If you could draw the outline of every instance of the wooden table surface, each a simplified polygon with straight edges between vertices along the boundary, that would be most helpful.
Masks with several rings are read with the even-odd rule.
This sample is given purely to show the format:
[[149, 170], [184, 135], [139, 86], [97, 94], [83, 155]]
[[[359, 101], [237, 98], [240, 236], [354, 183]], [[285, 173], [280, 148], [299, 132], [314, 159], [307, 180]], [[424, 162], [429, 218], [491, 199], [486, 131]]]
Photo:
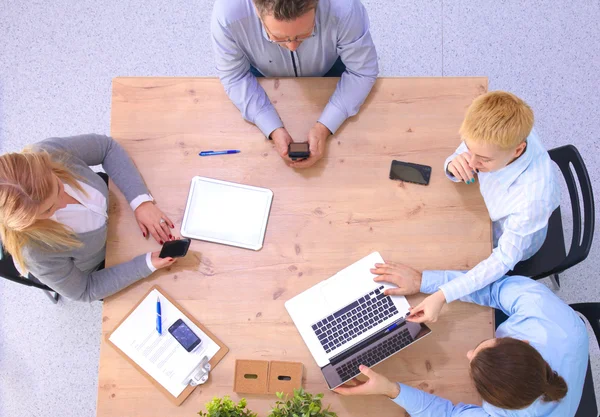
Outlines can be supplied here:
[[[116, 78], [113, 82], [111, 133], [125, 148], [141, 172], [160, 208], [174, 221], [178, 232], [182, 219], [191, 177], [197, 175], [268, 188], [275, 192], [263, 249], [258, 252], [194, 240], [188, 255], [168, 270], [160, 271], [104, 301], [97, 410], [97, 416], [193, 416], [214, 396], [242, 397], [232, 392], [235, 359], [297, 360], [305, 365], [305, 388], [312, 393], [325, 393], [324, 402], [341, 416], [399, 416], [402, 411], [390, 401], [375, 397], [349, 398], [330, 393], [321, 374], [284, 307], [285, 301], [376, 250], [388, 261], [400, 261], [419, 269], [468, 269], [489, 255], [491, 248], [491, 223], [477, 186], [451, 183], [443, 173], [443, 162], [459, 143], [458, 129], [465, 111], [473, 98], [487, 91], [487, 78], [379, 78], [362, 110], [329, 139], [324, 159], [310, 170], [296, 171], [287, 167], [256, 127], [244, 121], [215, 78]], [[211, 374], [209, 383], [197, 389], [179, 408], [173, 404], [105, 342], [106, 336], [152, 285], [158, 284], [232, 350]], [[494, 334], [491, 309], [457, 302], [445, 307], [439, 321], [431, 325], [431, 335], [374, 368], [390, 378], [432, 392], [456, 402], [481, 402], [469, 379], [466, 352]], [[334, 89], [337, 79], [260, 79], [292, 137], [303, 142]], [[147, 251], [159, 250], [159, 244], [143, 239], [131, 210], [116, 187], [111, 186], [107, 265], [117, 264]], [[389, 168], [393, 158], [433, 166], [429, 187], [388, 180]], [[247, 396], [250, 408], [265, 417], [275, 396]], [[208, 149], [240, 149], [242, 154], [200, 158], [197, 152]], [[408, 297], [413, 306], [423, 295]]]

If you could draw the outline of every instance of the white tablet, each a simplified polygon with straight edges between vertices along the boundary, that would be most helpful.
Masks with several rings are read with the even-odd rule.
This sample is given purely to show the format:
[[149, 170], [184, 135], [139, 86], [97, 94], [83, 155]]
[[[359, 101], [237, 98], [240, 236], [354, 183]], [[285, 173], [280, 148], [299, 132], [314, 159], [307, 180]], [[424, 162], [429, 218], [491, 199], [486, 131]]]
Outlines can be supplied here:
[[190, 238], [256, 250], [262, 248], [271, 205], [273, 197], [273, 192], [267, 189], [196, 176], [192, 179], [181, 230], [182, 236]]

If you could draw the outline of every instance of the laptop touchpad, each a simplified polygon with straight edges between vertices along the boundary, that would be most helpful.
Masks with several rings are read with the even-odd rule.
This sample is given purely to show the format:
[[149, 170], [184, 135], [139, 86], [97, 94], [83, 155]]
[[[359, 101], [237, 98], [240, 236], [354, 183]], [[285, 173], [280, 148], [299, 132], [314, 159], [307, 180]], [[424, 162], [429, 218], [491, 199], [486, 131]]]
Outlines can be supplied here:
[[360, 296], [372, 290], [373, 285], [363, 287], [365, 289], [357, 288], [362, 283], [357, 283], [356, 280], [349, 282], [339, 279], [330, 280], [321, 287], [321, 292], [327, 303], [327, 305], [336, 309], [344, 306], [353, 301]]

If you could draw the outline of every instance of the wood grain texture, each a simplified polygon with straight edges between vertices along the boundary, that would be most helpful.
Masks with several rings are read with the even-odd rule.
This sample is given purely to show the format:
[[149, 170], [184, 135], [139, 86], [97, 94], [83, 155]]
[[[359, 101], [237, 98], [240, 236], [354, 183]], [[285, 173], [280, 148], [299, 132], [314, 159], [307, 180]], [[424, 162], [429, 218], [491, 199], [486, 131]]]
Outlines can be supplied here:
[[[160, 271], [103, 302], [103, 332], [106, 336], [151, 286], [157, 284], [231, 349], [204, 386], [197, 389], [180, 407], [175, 407], [103, 340], [100, 354], [98, 416], [191, 416], [214, 396], [240, 397], [232, 392], [235, 359], [300, 361], [306, 368], [304, 386], [308, 391], [326, 393], [325, 400], [339, 416], [396, 416], [402, 413], [392, 402], [377, 398], [343, 398], [328, 391], [325, 381], [283, 306], [285, 301], [375, 250], [387, 260], [400, 261], [420, 269], [468, 269], [491, 254], [490, 219], [477, 187], [449, 182], [442, 171], [443, 160], [459, 145], [458, 129], [465, 111], [474, 97], [488, 90], [486, 78], [380, 78], [358, 116], [350, 119], [329, 141], [324, 159], [311, 169], [297, 172], [287, 167], [256, 127], [244, 121], [215, 78], [115, 78], [113, 84], [111, 135], [125, 147], [144, 177], [159, 206], [171, 217], [179, 231], [191, 178], [197, 175], [269, 188], [275, 193], [263, 249], [257, 252], [194, 240], [188, 256], [167, 270]], [[389, 377], [456, 401], [480, 402], [468, 376], [466, 352], [493, 334], [492, 310], [458, 302], [445, 307], [441, 319], [431, 326], [433, 334], [375, 368]], [[291, 135], [302, 142], [335, 88], [337, 79], [260, 79]], [[117, 264], [160, 246], [143, 238], [130, 208], [116, 188], [111, 186], [107, 265]], [[429, 187], [388, 180], [391, 159], [432, 165], [433, 171]], [[247, 396], [250, 407], [264, 416], [274, 400], [274, 396]], [[197, 152], [209, 149], [240, 149], [242, 154], [200, 158]], [[424, 296], [408, 297], [412, 305]]]

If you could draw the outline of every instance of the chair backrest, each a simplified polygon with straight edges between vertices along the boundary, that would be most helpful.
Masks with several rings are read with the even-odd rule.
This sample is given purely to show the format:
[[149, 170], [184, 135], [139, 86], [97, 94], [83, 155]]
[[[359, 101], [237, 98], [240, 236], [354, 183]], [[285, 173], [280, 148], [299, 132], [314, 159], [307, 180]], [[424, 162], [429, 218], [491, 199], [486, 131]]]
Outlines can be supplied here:
[[[595, 213], [593, 193], [590, 178], [584, 162], [577, 148], [571, 144], [549, 150], [550, 157], [559, 167], [565, 179], [571, 201], [573, 221], [573, 233], [570, 247], [564, 261], [546, 273], [546, 276], [559, 273], [581, 262], [588, 256], [593, 240], [595, 220]], [[577, 186], [577, 182], [581, 191], [582, 201], [580, 201]], [[577, 176], [578, 182], [571, 171], [571, 165]]]
[[47, 291], [54, 291], [49, 287], [45, 285], [26, 278], [22, 276], [18, 271], [14, 265], [13, 259], [11, 255], [5, 252], [3, 248], [0, 243], [0, 278], [12, 281], [23, 285], [35, 287]]

